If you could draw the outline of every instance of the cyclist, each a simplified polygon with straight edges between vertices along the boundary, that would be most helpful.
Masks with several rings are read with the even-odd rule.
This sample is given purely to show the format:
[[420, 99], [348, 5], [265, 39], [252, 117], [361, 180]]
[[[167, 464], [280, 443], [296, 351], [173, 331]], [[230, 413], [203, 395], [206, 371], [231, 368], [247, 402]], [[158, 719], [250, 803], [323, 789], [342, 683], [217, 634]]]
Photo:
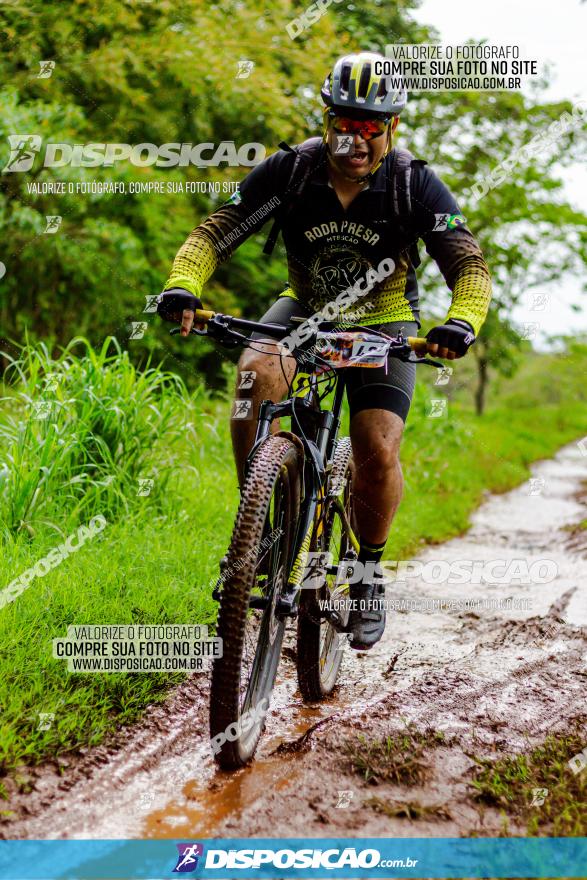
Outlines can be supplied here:
[[[491, 294], [491, 280], [485, 260], [450, 191], [425, 162], [391, 146], [407, 96], [404, 88], [390, 88], [391, 82], [376, 72], [383, 56], [363, 51], [339, 58], [320, 91], [325, 104], [323, 137], [310, 139], [294, 150], [282, 148], [255, 167], [241, 183], [239, 191], [194, 230], [179, 251], [157, 308], [164, 318], [181, 322], [181, 334], [187, 336], [193, 325], [193, 310], [201, 307], [201, 289], [219, 264], [271, 217], [278, 218], [288, 259], [288, 284], [261, 320], [288, 325], [292, 317], [309, 317], [343, 291], [355, 290], [355, 298], [340, 314], [361, 310], [360, 324], [391, 334], [416, 335], [420, 325], [415, 267], [420, 263], [415, 245], [420, 238], [437, 264], [453, 296], [445, 323], [427, 333], [429, 353], [451, 360], [465, 355], [485, 319]], [[353, 487], [360, 544], [359, 562], [379, 564], [404, 487], [398, 451], [414, 388], [415, 365], [391, 358], [386, 368], [353, 368], [344, 372], [350, 411], [350, 433], [356, 470]], [[256, 350], [247, 349], [239, 361], [239, 371], [255, 371], [253, 389], [236, 391], [237, 398], [253, 398], [251, 419], [232, 419], [233, 447], [241, 486], [246, 458], [254, 438], [258, 406], [263, 399], [282, 400], [296, 365], [276, 342], [255, 333]], [[351, 586], [350, 645], [357, 649], [370, 649], [381, 637], [385, 628], [384, 584], [373, 565], [364, 567], [376, 575]], [[356, 292], [371, 278], [371, 289], [357, 302]]]

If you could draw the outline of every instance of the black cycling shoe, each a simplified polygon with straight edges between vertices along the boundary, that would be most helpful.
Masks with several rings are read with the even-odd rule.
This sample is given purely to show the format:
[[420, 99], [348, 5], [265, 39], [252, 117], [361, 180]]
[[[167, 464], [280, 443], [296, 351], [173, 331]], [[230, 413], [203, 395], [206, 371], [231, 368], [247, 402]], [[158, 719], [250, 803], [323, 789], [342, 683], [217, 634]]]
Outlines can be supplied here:
[[384, 606], [385, 588], [385, 581], [381, 567], [377, 565], [373, 576], [366, 582], [350, 585], [350, 599], [356, 600], [357, 608], [350, 611], [348, 627], [350, 647], [356, 650], [368, 650], [382, 638], [385, 629], [386, 613]]

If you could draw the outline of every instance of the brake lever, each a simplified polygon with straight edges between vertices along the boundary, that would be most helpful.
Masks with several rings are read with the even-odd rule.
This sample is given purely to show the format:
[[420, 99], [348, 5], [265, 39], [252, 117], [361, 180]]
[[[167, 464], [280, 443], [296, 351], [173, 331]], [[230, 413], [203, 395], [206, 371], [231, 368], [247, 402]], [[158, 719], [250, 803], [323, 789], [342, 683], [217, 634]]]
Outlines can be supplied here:
[[417, 364], [428, 364], [440, 369], [444, 369], [445, 364], [425, 357], [423, 358], [410, 358], [409, 362]]
[[[193, 326], [189, 333], [192, 334], [205, 336], [208, 335], [207, 328], [203, 330], [198, 330]], [[181, 331], [181, 327], [173, 327], [169, 332], [170, 335], [179, 335]]]

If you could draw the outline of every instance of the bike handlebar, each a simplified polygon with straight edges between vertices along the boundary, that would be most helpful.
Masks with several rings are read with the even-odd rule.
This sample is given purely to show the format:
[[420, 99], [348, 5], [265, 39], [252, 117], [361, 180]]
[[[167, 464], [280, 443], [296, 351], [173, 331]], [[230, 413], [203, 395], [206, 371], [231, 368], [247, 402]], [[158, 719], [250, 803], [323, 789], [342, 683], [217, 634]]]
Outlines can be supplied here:
[[[227, 329], [233, 328], [255, 332], [261, 332], [278, 339], [283, 338], [289, 334], [292, 328], [284, 325], [265, 323], [230, 316], [220, 315], [212, 310], [196, 309], [194, 315], [194, 324], [207, 324], [216, 316], [224, 318], [228, 321]], [[416, 337], [407, 337], [404, 340], [414, 352], [425, 356], [428, 350], [428, 344], [426, 338]], [[174, 336], [180, 332], [180, 328], [174, 328], [169, 332]], [[192, 330], [195, 334], [199, 332]]]

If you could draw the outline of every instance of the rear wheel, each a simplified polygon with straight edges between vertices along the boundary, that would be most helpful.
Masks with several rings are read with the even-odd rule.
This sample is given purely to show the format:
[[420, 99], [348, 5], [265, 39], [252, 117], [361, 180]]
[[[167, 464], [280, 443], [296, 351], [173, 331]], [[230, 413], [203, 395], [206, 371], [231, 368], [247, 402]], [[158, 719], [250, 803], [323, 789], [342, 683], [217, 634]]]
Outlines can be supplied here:
[[276, 607], [290, 572], [300, 503], [300, 472], [298, 448], [290, 439], [270, 435], [255, 454], [246, 479], [230, 545], [223, 568], [217, 636], [223, 640], [223, 657], [213, 660], [210, 705], [210, 733], [215, 760], [223, 767], [233, 769], [244, 765], [253, 757], [261, 734], [275, 679], [285, 628], [285, 620], [277, 616]]
[[[311, 702], [319, 701], [332, 692], [336, 684], [346, 637], [335, 629], [325, 616], [319, 603], [348, 600], [348, 586], [335, 585], [336, 575], [326, 573], [321, 588], [316, 590], [302, 589], [298, 622], [297, 666], [299, 687], [304, 700]], [[354, 531], [356, 527], [353, 508], [352, 484], [353, 462], [349, 438], [343, 438], [336, 443], [331, 475], [328, 481], [319, 534], [315, 536], [313, 550], [317, 552], [324, 551], [330, 554], [331, 564], [337, 566], [344, 559], [353, 560], [356, 556], [349, 539], [339, 510], [331, 494], [336, 494]]]

